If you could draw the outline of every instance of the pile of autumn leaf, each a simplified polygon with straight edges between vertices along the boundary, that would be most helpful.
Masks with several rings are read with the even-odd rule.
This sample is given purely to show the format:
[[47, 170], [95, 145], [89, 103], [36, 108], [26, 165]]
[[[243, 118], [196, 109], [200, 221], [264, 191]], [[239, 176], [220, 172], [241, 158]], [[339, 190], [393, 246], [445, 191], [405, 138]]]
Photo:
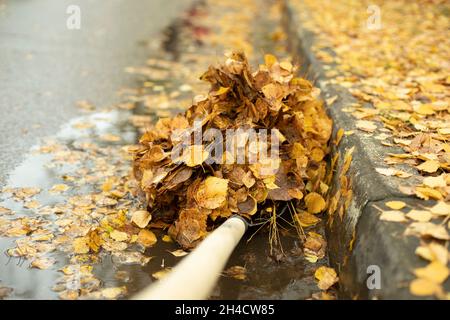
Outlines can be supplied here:
[[[327, 191], [327, 167], [324, 158], [328, 153], [328, 143], [333, 126], [317, 96], [319, 92], [306, 80], [294, 76], [295, 69], [289, 61], [279, 62], [273, 55], [265, 55], [265, 65], [260, 65], [257, 71], [252, 73], [246, 58], [243, 53], [230, 53], [223, 65], [211, 66], [200, 78], [210, 83], [208, 96], [197, 96], [194, 103], [184, 114], [169, 118], [162, 118], [141, 137], [139, 149], [135, 152], [134, 173], [148, 204], [147, 211], [137, 211], [131, 220], [140, 227], [168, 227], [170, 236], [186, 249], [192, 248], [216, 226], [233, 214], [237, 214], [249, 220], [269, 218], [275, 215], [281, 204], [290, 202], [294, 223], [300, 226], [310, 226], [320, 221], [314, 216], [326, 208], [324, 197]], [[226, 145], [225, 129], [267, 129], [278, 136], [280, 144], [278, 159], [262, 158], [256, 163], [237, 164], [236, 161], [208, 164], [204, 162], [213, 155], [208, 151], [208, 141], [198, 145], [192, 145], [182, 151], [181, 161], [174, 161], [172, 155], [181, 142], [173, 134], [192, 127], [196, 120], [202, 121], [202, 133], [212, 127], [221, 131]], [[260, 147], [270, 149], [270, 143], [258, 141]], [[252, 151], [254, 146], [245, 145], [245, 155]], [[266, 168], [278, 169], [272, 172]]]

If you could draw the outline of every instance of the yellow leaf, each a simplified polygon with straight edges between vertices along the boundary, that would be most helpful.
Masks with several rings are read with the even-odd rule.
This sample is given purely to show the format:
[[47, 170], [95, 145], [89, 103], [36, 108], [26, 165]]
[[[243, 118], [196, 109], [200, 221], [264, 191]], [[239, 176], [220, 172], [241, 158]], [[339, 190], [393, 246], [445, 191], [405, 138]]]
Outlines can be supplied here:
[[322, 220], [313, 215], [305, 211], [303, 211], [301, 212], [296, 214], [295, 216], [299, 224], [303, 227], [307, 227], [312, 226], [316, 224]]
[[165, 277], [170, 271], [170, 269], [166, 268], [167, 269], [163, 269], [152, 274], [152, 275], [155, 279], [159, 280]]
[[31, 267], [34, 268], [43, 269], [41, 270], [47, 269], [53, 265], [56, 261], [55, 259], [51, 258], [37, 258], [31, 262]]
[[115, 299], [122, 295], [126, 293], [126, 287], [116, 287], [112, 288], [106, 288], [101, 290], [101, 294], [104, 298], [109, 299]]
[[172, 243], [173, 241], [172, 239], [169, 235], [165, 235], [162, 237], [162, 241], [168, 243]]
[[182, 257], [188, 254], [189, 253], [181, 249], [177, 249], [179, 250], [171, 251], [169, 252], [176, 257]]
[[315, 192], [310, 192], [312, 193], [307, 194], [304, 199], [307, 209], [308, 213], [316, 214], [324, 210], [326, 206], [326, 202], [325, 201], [321, 195]]
[[265, 65], [269, 68], [276, 63], [277, 63], [277, 59], [274, 55], [268, 54], [267, 53], [264, 57], [265, 63]]
[[202, 207], [209, 209], [215, 209], [221, 207], [225, 203], [228, 192], [228, 180], [219, 178], [213, 176], [209, 176], [202, 182], [195, 196], [197, 203]]
[[436, 293], [441, 289], [440, 285], [433, 282], [427, 279], [423, 279], [419, 278], [414, 280], [410, 283], [410, 287], [409, 287], [411, 294], [418, 296], [427, 296], [432, 295]]
[[442, 283], [448, 278], [449, 274], [449, 270], [446, 265], [444, 265], [437, 261], [433, 261], [425, 267], [423, 268], [416, 268], [414, 272], [418, 278], [424, 278], [437, 284], [441, 284]]
[[338, 282], [338, 278], [336, 272], [333, 268], [331, 268], [324, 266], [320, 266], [315, 272], [315, 278], [319, 281], [318, 286], [321, 290], [326, 290], [328, 289], [336, 283]]
[[65, 184], [57, 184], [53, 186], [49, 191], [51, 193], [58, 193], [67, 191], [69, 188], [70, 187]]
[[439, 201], [437, 204], [430, 208], [430, 210], [433, 214], [447, 216], [445, 215], [450, 215], [450, 204], [448, 204], [443, 201]]
[[399, 210], [405, 207], [406, 204], [404, 202], [400, 201], [389, 201], [384, 204], [391, 209], [395, 210]]
[[429, 211], [421, 210], [417, 210], [413, 209], [406, 214], [407, 217], [415, 221], [423, 222], [427, 222], [431, 220], [432, 216], [432, 215]]
[[124, 241], [128, 240], [128, 235], [127, 233], [116, 230], [115, 230], [111, 232], [110, 235], [111, 238], [117, 241]]
[[152, 217], [148, 211], [144, 210], [139, 210], [134, 212], [133, 212], [131, 220], [134, 223], [140, 228], [145, 228], [148, 224], [151, 221]]
[[434, 160], [428, 160], [417, 166], [415, 167], [418, 169], [425, 172], [429, 173], [433, 173], [437, 171], [440, 167], [440, 163], [438, 161]]
[[423, 187], [416, 187], [415, 190], [415, 194], [420, 198], [426, 200], [431, 199], [429, 198], [436, 200], [442, 200], [443, 198], [442, 194], [437, 190], [431, 188]]
[[73, 245], [74, 253], [79, 254], [85, 254], [89, 252], [89, 247], [87, 241], [87, 239], [83, 237], [79, 237], [81, 238], [77, 238], [73, 241]]
[[432, 188], [441, 187], [446, 187], [446, 182], [444, 178], [444, 175], [439, 175], [441, 176], [433, 177], [425, 177], [423, 180], [423, 184], [428, 187]]
[[394, 210], [391, 210], [387, 211], [383, 211], [381, 215], [380, 216], [380, 220], [394, 222], [403, 222], [407, 221], [403, 212]]
[[155, 235], [152, 231], [145, 229], [143, 229], [139, 231], [137, 242], [145, 247], [149, 247], [153, 245], [157, 242], [157, 239]]

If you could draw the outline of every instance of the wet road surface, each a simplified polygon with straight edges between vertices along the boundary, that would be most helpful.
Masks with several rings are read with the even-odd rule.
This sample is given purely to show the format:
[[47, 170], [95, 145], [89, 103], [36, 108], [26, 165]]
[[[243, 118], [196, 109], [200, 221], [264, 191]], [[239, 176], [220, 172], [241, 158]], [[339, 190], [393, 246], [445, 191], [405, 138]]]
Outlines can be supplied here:
[[[152, 51], [152, 43], [148, 42], [175, 18], [192, 1], [162, 0], [112, 0], [106, 1], [84, 0], [42, 0], [12, 1], [0, 0], [0, 172], [0, 186], [4, 185], [9, 172], [20, 163], [25, 152], [37, 142], [37, 138], [55, 134], [61, 124], [80, 114], [80, 109], [75, 106], [78, 100], [87, 100], [98, 108], [106, 107], [121, 100], [117, 93], [121, 88], [133, 85], [134, 77], [125, 73], [123, 69], [129, 66], [142, 64]], [[68, 30], [66, 22], [70, 15], [65, 12], [69, 5], [78, 5], [81, 11], [80, 30]]]

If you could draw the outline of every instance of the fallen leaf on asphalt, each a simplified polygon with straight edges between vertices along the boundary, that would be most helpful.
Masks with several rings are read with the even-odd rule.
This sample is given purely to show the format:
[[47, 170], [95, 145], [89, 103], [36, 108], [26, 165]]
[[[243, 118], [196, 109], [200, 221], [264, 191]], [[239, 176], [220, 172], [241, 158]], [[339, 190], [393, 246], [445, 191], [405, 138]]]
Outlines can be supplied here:
[[441, 284], [442, 283], [448, 278], [449, 274], [449, 270], [446, 265], [444, 265], [438, 261], [433, 261], [425, 267], [423, 268], [418, 268], [414, 270], [414, 272], [417, 277], [426, 279], [431, 281], [437, 284]]
[[430, 222], [414, 222], [409, 225], [405, 231], [405, 235], [415, 235], [423, 237], [429, 237], [441, 240], [450, 240], [450, 237], [445, 227], [441, 225], [437, 225]]
[[431, 220], [432, 216], [432, 214], [428, 211], [422, 210], [418, 210], [412, 209], [414, 210], [409, 211], [406, 215], [409, 219], [420, 222], [427, 222]]
[[443, 201], [439, 201], [437, 204], [430, 208], [430, 212], [431, 212], [434, 214], [441, 216], [446, 216], [450, 215], [450, 205]]
[[406, 222], [407, 220], [404, 213], [400, 211], [394, 210], [391, 210], [387, 211], [383, 211], [380, 216], [380, 220], [394, 222]]
[[425, 187], [419, 187], [419, 186], [415, 188], [415, 192], [416, 196], [422, 199], [427, 200], [431, 199], [438, 200], [442, 200], [443, 198], [442, 194], [437, 190], [431, 188]]
[[432, 262], [433, 261], [437, 261], [441, 263], [442, 265], [446, 266], [448, 262], [449, 254], [447, 248], [440, 244], [435, 242], [432, 242], [428, 244], [424, 244], [416, 248], [415, 253], [422, 258]]
[[376, 171], [381, 174], [387, 176], [396, 176], [402, 178], [407, 178], [412, 176], [412, 174], [406, 172], [401, 170], [390, 168], [375, 168]]
[[133, 212], [131, 220], [133, 222], [140, 228], [145, 228], [151, 220], [152, 217], [148, 211], [144, 210], [140, 210]]
[[129, 237], [127, 233], [121, 231], [115, 230], [111, 232], [110, 235], [111, 238], [117, 241], [125, 241], [129, 239]]
[[434, 160], [428, 160], [417, 166], [415, 167], [418, 169], [425, 172], [429, 173], [433, 173], [437, 171], [440, 167], [440, 163]]
[[399, 210], [405, 207], [406, 204], [404, 202], [400, 201], [389, 201], [384, 204], [391, 209], [395, 210]]
[[152, 231], [145, 229], [141, 229], [138, 235], [137, 242], [145, 247], [149, 247], [154, 245], [157, 241], [157, 239], [155, 235]]
[[360, 120], [356, 122], [356, 127], [361, 130], [364, 131], [371, 133], [375, 131], [377, 128], [376, 124], [372, 121], [362, 120]]
[[73, 249], [74, 253], [79, 254], [84, 254], [89, 252], [89, 246], [86, 238], [82, 237], [78, 238], [73, 241]]
[[416, 279], [411, 282], [409, 287], [410, 291], [413, 295], [420, 296], [426, 296], [433, 295], [438, 292], [442, 289], [440, 285], [434, 282], [427, 279], [421, 278], [417, 278], [419, 279]]
[[111, 288], [106, 288], [101, 290], [101, 294], [104, 298], [109, 299], [116, 299], [123, 295], [127, 293], [126, 287], [115, 287]]
[[152, 276], [154, 278], [158, 280], [162, 279], [163, 278], [169, 274], [171, 270], [172, 269], [166, 268], [164, 269], [163, 269], [153, 273]]
[[182, 257], [188, 254], [189, 253], [181, 249], [177, 249], [179, 250], [170, 251], [171, 254], [176, 257]]
[[425, 177], [423, 180], [423, 184], [428, 187], [432, 188], [441, 187], [446, 187], [446, 182], [444, 178], [444, 175], [439, 175], [441, 176], [433, 177]]

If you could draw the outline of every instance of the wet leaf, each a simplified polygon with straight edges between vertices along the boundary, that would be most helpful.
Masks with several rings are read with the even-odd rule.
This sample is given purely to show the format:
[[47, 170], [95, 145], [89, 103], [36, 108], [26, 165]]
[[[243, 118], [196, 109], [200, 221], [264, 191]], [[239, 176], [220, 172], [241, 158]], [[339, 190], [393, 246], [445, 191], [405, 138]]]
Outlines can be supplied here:
[[116, 230], [115, 230], [110, 233], [110, 237], [116, 241], [127, 241], [129, 238], [128, 234], [124, 232]]
[[141, 210], [133, 212], [131, 220], [133, 222], [140, 228], [145, 228], [148, 224], [151, 221], [152, 217], [148, 211], [144, 210]]
[[318, 287], [322, 290], [327, 290], [331, 287], [336, 283], [337, 283], [339, 279], [338, 279], [336, 271], [332, 268], [327, 267], [325, 266], [321, 266], [316, 270], [314, 275], [317, 280], [319, 281], [318, 283]]
[[154, 278], [157, 280], [159, 280], [165, 277], [170, 273], [170, 269], [168, 268], [164, 269], [163, 269], [153, 273], [152, 276]]
[[35, 259], [31, 262], [30, 267], [35, 268], [42, 269], [42, 270], [50, 268], [51, 266], [55, 264], [56, 260], [52, 258], [39, 258]]
[[157, 241], [157, 239], [155, 235], [152, 231], [145, 229], [143, 229], [139, 231], [137, 242], [145, 247], [149, 247], [154, 245]]

